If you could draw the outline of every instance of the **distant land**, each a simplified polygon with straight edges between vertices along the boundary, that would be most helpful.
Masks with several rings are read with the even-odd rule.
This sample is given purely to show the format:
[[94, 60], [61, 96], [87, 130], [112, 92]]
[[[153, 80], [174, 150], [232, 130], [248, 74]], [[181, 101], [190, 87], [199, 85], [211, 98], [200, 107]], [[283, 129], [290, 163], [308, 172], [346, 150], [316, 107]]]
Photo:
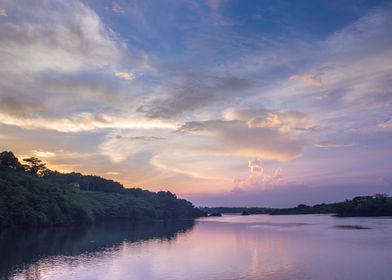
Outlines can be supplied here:
[[280, 208], [244, 207], [202, 207], [200, 209], [208, 213], [224, 213], [228, 214], [248, 212], [250, 214], [259, 214], [282, 215], [316, 214], [334, 214], [339, 217], [350, 217], [361, 216], [365, 217], [380, 216], [392, 216], [392, 197], [389, 197], [385, 194], [376, 194], [372, 196], [359, 196], [352, 199], [341, 202], [325, 204], [327, 203], [310, 206], [303, 204], [290, 208]]
[[12, 152], [5, 151], [0, 153], [0, 228], [15, 226], [48, 226], [88, 224], [100, 221], [135, 221], [180, 219], [192, 219], [205, 216], [209, 213], [219, 214], [224, 213], [260, 214], [281, 215], [304, 214], [334, 214], [341, 217], [358, 216], [392, 216], [392, 198], [384, 194], [377, 194], [373, 196], [361, 196], [342, 202], [309, 206], [302, 203], [296, 207], [279, 209], [273, 208], [251, 207], [201, 207], [197, 208], [189, 201], [177, 198], [175, 194], [168, 191], [153, 192], [137, 188], [126, 188], [120, 183], [97, 176], [77, 173], [62, 173], [48, 169], [40, 159], [33, 157], [23, 159], [23, 165]]

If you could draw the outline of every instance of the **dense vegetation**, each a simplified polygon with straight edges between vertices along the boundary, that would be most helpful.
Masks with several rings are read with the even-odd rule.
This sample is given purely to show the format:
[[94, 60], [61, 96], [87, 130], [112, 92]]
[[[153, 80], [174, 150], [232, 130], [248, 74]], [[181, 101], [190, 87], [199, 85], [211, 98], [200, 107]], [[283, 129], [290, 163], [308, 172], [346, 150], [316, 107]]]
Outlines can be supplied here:
[[202, 207], [200, 209], [208, 213], [217, 213], [236, 214], [246, 212], [250, 214], [269, 214], [274, 209], [269, 208], [255, 207]]
[[188, 201], [177, 198], [175, 194], [169, 192], [161, 191], [156, 193], [140, 189], [126, 189], [119, 183], [96, 176], [85, 176], [78, 173], [65, 174], [49, 170], [42, 161], [36, 158], [23, 159], [26, 164], [21, 164], [17, 158], [10, 152], [1, 152], [0, 157], [0, 227], [18, 225], [22, 226], [35, 225], [82, 224], [102, 220], [119, 220], [184, 219], [206, 215], [203, 211], [196, 208]]
[[300, 204], [297, 206], [292, 208], [272, 209], [269, 214], [274, 215], [282, 215], [303, 214], [329, 214], [336, 213], [335, 206], [335, 204], [328, 204], [322, 203], [324, 204], [318, 204], [313, 206], [309, 206], [304, 204]]
[[301, 204], [295, 207], [289, 208], [263, 208], [253, 207], [249, 208], [245, 207], [208, 207], [200, 208], [207, 213], [224, 213], [228, 214], [233, 213], [242, 213], [247, 212], [251, 214], [289, 215], [312, 214], [334, 214], [340, 217], [367, 216], [392, 216], [392, 197], [389, 197], [385, 194], [377, 194], [373, 196], [359, 196], [352, 199], [342, 202], [326, 204], [325, 203], [312, 206]]
[[364, 196], [356, 197], [351, 200], [346, 201], [335, 205], [335, 210], [338, 216], [344, 217], [355, 216], [392, 216], [392, 197], [388, 197], [384, 194], [377, 194], [373, 196]]
[[273, 208], [251, 207], [206, 207], [200, 208], [204, 211], [208, 213], [215, 213], [238, 214], [242, 213], [242, 214], [246, 213], [251, 214], [261, 214], [280, 215], [303, 214], [321, 214], [336, 213], [336, 211], [333, 204], [320, 204], [312, 206], [302, 204], [298, 205], [298, 206], [290, 208]]
[[269, 214], [274, 215], [306, 214], [335, 214], [340, 217], [371, 216], [392, 216], [392, 198], [387, 196], [386, 194], [377, 194], [373, 196], [359, 196], [352, 199], [342, 202], [326, 204], [325, 203], [312, 206], [301, 204], [296, 207], [291, 208], [275, 209], [271, 209]]

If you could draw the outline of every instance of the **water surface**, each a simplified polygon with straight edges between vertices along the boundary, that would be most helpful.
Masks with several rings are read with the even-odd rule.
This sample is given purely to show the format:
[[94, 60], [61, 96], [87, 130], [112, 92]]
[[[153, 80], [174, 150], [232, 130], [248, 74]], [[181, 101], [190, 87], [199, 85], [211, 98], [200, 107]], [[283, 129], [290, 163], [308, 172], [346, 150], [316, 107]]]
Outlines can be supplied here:
[[134, 280], [163, 279], [209, 279], [213, 280], [236, 279], [261, 279], [272, 280], [295, 279], [338, 280], [367, 279], [390, 280], [392, 273], [392, 218], [337, 218], [326, 215], [307, 215], [279, 216], [257, 215], [245, 216], [231, 215], [221, 217], [200, 219], [195, 222], [135, 224], [108, 224], [86, 228], [63, 228], [16, 231], [4, 231], [0, 233], [1, 258], [0, 265], [2, 279], [130, 279]]

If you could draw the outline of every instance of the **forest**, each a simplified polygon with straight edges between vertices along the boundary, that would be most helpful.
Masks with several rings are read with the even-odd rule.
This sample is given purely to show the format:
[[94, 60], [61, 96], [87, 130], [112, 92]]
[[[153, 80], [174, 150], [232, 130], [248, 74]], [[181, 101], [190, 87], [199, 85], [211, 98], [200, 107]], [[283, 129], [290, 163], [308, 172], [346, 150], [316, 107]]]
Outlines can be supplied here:
[[174, 194], [168, 191], [153, 192], [136, 188], [126, 188], [120, 183], [97, 176], [89, 175], [85, 176], [79, 173], [62, 173], [51, 170], [40, 159], [33, 157], [23, 159], [22, 164], [12, 152], [5, 151], [0, 153], [0, 227], [21, 226], [48, 226], [61, 225], [88, 224], [99, 221], [116, 220], [141, 221], [148, 220], [189, 219], [207, 215], [203, 211], [193, 206], [191, 202], [179, 198]]

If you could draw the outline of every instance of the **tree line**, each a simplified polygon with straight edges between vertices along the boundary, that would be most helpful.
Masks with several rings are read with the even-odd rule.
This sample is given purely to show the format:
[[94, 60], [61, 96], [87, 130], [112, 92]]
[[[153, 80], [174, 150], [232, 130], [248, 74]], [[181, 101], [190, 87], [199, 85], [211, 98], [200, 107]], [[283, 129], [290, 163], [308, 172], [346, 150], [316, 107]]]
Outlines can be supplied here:
[[202, 210], [208, 213], [218, 213], [237, 214], [246, 212], [250, 214], [288, 215], [317, 214], [332, 214], [341, 217], [351, 217], [360, 216], [364, 217], [381, 216], [392, 216], [392, 197], [389, 197], [385, 194], [376, 194], [371, 196], [359, 196], [341, 202], [331, 203], [324, 203], [311, 206], [304, 204], [300, 204], [295, 207], [285, 208], [274, 208], [252, 207], [203, 207]]
[[201, 216], [205, 216], [204, 212], [194, 206], [188, 201], [179, 198], [174, 194], [168, 191], [153, 192], [136, 188], [129, 189], [117, 182], [93, 175], [83, 175], [79, 173], [63, 173], [49, 169], [44, 162], [35, 157], [25, 158], [22, 162], [11, 152], [5, 151], [0, 153], [0, 227], [4, 227], [16, 225], [21, 226], [42, 225], [77, 224], [90, 223], [103, 220], [135, 220], [172, 219], [190, 219]]

